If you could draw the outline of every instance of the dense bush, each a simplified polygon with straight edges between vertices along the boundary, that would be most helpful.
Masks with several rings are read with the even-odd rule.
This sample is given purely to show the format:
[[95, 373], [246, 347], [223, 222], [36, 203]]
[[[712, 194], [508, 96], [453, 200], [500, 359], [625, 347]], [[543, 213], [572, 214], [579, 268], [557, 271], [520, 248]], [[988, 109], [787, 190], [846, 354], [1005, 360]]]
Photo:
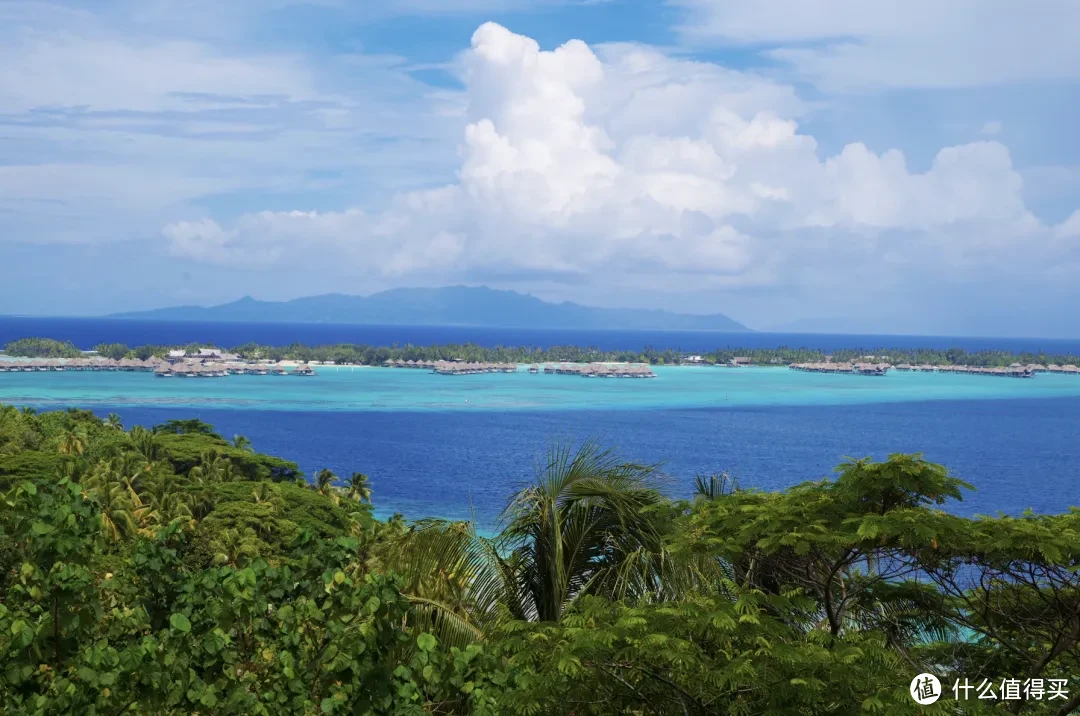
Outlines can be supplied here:
[[7, 354], [13, 356], [36, 358], [78, 358], [83, 354], [69, 341], [61, 341], [45, 338], [24, 338], [7, 343], [4, 348]]
[[[593, 445], [551, 451], [535, 483], [512, 498], [496, 538], [484, 538], [466, 523], [372, 519], [366, 475], [355, 473], [346, 481], [320, 470], [309, 487], [265, 474], [269, 458], [225, 442], [197, 420], [127, 431], [84, 410], [36, 414], [0, 406], [0, 710], [17, 714], [633, 714], [1071, 713], [1080, 703], [1066, 681], [1080, 670], [1080, 513], [967, 519], [942, 510], [969, 488], [941, 467], [912, 454], [846, 463], [835, 480], [814, 481], [775, 493], [737, 489], [721, 477], [702, 477], [692, 501], [672, 501], [659, 492], [652, 468], [627, 463]], [[934, 706], [918, 707], [906, 690], [920, 671], [938, 674], [946, 692]], [[1001, 690], [1002, 679], [1042, 680], [1044, 698], [1011, 699]], [[953, 681], [992, 683], [994, 698], [954, 699]]]

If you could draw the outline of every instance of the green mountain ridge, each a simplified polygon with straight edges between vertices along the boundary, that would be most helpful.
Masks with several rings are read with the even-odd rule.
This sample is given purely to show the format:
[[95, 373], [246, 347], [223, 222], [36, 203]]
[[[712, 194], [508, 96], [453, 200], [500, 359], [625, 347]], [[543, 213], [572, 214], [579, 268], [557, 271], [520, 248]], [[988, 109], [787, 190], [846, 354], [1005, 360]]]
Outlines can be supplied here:
[[278, 302], [257, 300], [248, 296], [232, 302], [214, 306], [181, 306], [134, 312], [110, 314], [108, 318], [157, 320], [289, 323], [328, 323], [410, 325], [452, 325], [581, 329], [650, 329], [743, 332], [751, 329], [722, 314], [694, 315], [655, 309], [624, 309], [590, 307], [570, 302], [553, 303], [512, 291], [478, 287], [455, 286], [439, 288], [397, 288], [365, 296], [346, 295], [333, 293]]

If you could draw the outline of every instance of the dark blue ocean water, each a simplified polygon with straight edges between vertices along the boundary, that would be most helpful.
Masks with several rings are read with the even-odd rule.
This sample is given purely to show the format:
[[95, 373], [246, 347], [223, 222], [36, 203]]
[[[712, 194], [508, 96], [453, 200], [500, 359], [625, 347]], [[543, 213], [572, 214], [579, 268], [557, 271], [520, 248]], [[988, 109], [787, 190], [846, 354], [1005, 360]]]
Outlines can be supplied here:
[[639, 350], [645, 347], [700, 352], [729, 348], [805, 347], [820, 350], [894, 348], [959, 348], [970, 350], [994, 349], [1080, 355], [1080, 340], [919, 336], [836, 335], [750, 332], [744, 333], [621, 330], [614, 331], [446, 326], [373, 326], [342, 324], [275, 324], [204, 322], [174, 322], [84, 318], [0, 317], [0, 345], [22, 337], [45, 337], [71, 341], [84, 351], [101, 342], [116, 342], [130, 345], [157, 344], [210, 343], [225, 347], [254, 342], [266, 345], [353, 343], [382, 346], [411, 344], [424, 345], [470, 342], [485, 346], [530, 346], [575, 345], [610, 350]]
[[258, 450], [295, 459], [308, 475], [325, 466], [342, 475], [361, 470], [371, 475], [378, 512], [402, 511], [407, 516], [469, 517], [471, 510], [482, 525], [492, 525], [514, 487], [531, 477], [536, 462], [555, 439], [581, 440], [593, 436], [630, 459], [663, 463], [671, 495], [688, 495], [695, 473], [729, 470], [746, 486], [774, 489], [825, 476], [847, 456], [884, 458], [888, 453], [921, 451], [977, 487], [966, 500], [949, 508], [961, 514], [1063, 510], [1080, 502], [1080, 399], [1030, 400], [937, 401], [853, 406], [786, 407], [694, 410], [405, 413], [354, 413], [115, 408], [127, 424], [150, 425], [171, 418], [198, 417], [217, 426], [223, 435], [246, 434]]

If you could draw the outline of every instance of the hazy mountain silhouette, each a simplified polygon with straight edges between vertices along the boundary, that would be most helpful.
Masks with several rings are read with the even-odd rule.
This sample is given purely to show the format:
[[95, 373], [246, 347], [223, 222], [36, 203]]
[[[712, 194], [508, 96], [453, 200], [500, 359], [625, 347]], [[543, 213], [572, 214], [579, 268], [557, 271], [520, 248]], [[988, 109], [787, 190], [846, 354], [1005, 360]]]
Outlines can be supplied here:
[[552, 303], [512, 291], [477, 287], [456, 286], [439, 288], [398, 288], [366, 296], [328, 294], [278, 302], [256, 300], [250, 297], [215, 306], [182, 306], [109, 315], [113, 318], [156, 320], [380, 324], [403, 325], [454, 325], [588, 329], [640, 329], [746, 331], [751, 330], [723, 314], [691, 315], [653, 309], [618, 309], [590, 307], [568, 302]]

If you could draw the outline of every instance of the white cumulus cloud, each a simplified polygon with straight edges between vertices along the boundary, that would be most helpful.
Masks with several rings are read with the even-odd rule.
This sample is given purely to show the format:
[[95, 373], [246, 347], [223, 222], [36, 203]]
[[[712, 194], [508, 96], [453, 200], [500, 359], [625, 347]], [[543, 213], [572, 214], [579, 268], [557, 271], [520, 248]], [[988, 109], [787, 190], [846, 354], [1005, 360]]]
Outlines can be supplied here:
[[468, 106], [457, 181], [439, 188], [401, 193], [380, 209], [332, 212], [259, 212], [222, 225], [212, 221], [177, 223], [164, 229], [174, 253], [201, 261], [249, 263], [253, 255], [280, 256], [283, 262], [315, 245], [352, 263], [358, 276], [446, 281], [479, 276], [509, 276], [680, 289], [741, 286], [790, 281], [820, 281], [858, 265], [875, 267], [861, 276], [868, 282], [886, 266], [919, 264], [961, 273], [1003, 252], [1025, 256], [1019, 263], [1038, 261], [1052, 231], [1033, 217], [1022, 200], [1022, 181], [1004, 144], [987, 140], [942, 149], [927, 169], [913, 172], [900, 150], [877, 152], [855, 142], [826, 157], [815, 139], [799, 129], [806, 107], [789, 85], [712, 64], [675, 58], [653, 48], [631, 45], [590, 46], [575, 40], [546, 52], [535, 41], [491, 22], [477, 30], [461, 63]]

